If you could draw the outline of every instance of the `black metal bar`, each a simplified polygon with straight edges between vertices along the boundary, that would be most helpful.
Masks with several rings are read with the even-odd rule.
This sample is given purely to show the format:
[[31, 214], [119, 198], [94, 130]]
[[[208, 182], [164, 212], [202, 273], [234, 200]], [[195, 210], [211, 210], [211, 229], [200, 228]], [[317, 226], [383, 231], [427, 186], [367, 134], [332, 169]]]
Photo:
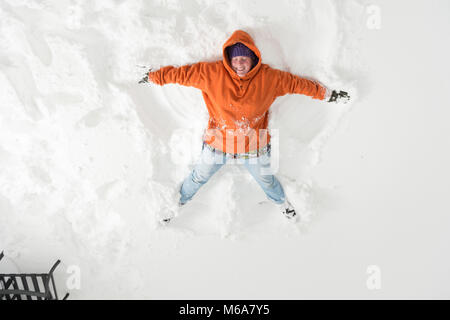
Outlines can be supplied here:
[[[23, 275], [21, 275], [20, 278], [21, 278], [24, 290], [25, 291], [30, 291], [28, 285], [27, 280], [27, 276]], [[31, 295], [26, 295], [27, 300], [32, 300], [32, 299]]]
[[54, 279], [53, 274], [50, 275], [50, 276], [53, 289], [54, 295], [53, 299], [54, 298], [56, 300], [58, 300], [57, 292]]
[[[34, 288], [34, 291], [37, 292], [41, 292], [39, 286], [36, 276], [37, 275], [30, 275], [31, 277]], [[43, 299], [38, 296], [37, 295], [37, 300], [41, 300]]]
[[[3, 285], [3, 289], [6, 290], [6, 282], [4, 278], [2, 276], [0, 279], [0, 289]], [[6, 295], [3, 294], [2, 290], [0, 290], [0, 294], [0, 300], [4, 300], [4, 299], [6, 300], [6, 296]], [[5, 298], [2, 297], [4, 297], [4, 295], [5, 297]]]
[[3, 250], [0, 254], [0, 261], [4, 256]]
[[[12, 284], [14, 279], [11, 277], [2, 277], [1, 281], [3, 282], [4, 286], [4, 290], [1, 291], [3, 291], [9, 288]], [[4, 299], [7, 300], [11, 300], [11, 297], [8, 295], [4, 294]], [[3, 299], [1, 295], [0, 297], [2, 299]]]
[[24, 295], [28, 295], [45, 298], [45, 293], [33, 291], [17, 290], [3, 290], [2, 293], [9, 295], [20, 295], [20, 294]]
[[[17, 281], [17, 279], [18, 278], [14, 277], [12, 283], [13, 287], [16, 291], [20, 291]], [[13, 300], [17, 298], [17, 300], [21, 300], [21, 298], [20, 294], [17, 293], [17, 294], [12, 297]]]
[[5, 289], [8, 289], [12, 284], [14, 280], [14, 278], [10, 276], [7, 277], [9, 278], [5, 283]]
[[45, 294], [45, 300], [51, 300], [52, 298], [52, 296], [50, 290], [49, 284], [50, 278], [47, 274], [46, 276], [41, 278], [44, 286]]
[[47, 280], [44, 284], [46, 292], [50, 295], [48, 299], [52, 299], [52, 295], [51, 295], [49, 283], [51, 279], [53, 282], [53, 284], [55, 296], [56, 300], [57, 298], [56, 288], [54, 284], [53, 273], [56, 268], [60, 263], [62, 261], [58, 260], [57, 260], [49, 272]]
[[57, 260], [49, 272], [49, 274], [53, 274], [53, 273], [56, 268], [60, 263], [62, 261], [58, 260]]
[[51, 293], [49, 291], [48, 284], [47, 286], [48, 280], [48, 275], [47, 274], [45, 275], [41, 275], [38, 279], [38, 280], [41, 280], [43, 288], [44, 286], [44, 291], [42, 292], [46, 295], [45, 296], [44, 300], [50, 300], [49, 297], [50, 296], [51, 298]]

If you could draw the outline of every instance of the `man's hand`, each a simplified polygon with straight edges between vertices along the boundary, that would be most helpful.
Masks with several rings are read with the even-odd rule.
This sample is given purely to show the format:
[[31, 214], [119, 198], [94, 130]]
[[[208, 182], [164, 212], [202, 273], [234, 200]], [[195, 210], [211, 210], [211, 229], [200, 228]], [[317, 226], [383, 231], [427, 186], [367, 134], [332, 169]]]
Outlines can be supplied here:
[[139, 84], [148, 83], [149, 82], [148, 79], [148, 74], [146, 75], [138, 82]]
[[333, 90], [331, 94], [331, 96], [328, 102], [332, 102], [339, 103], [341, 102], [345, 104], [346, 103], [350, 100], [350, 97], [347, 92], [343, 91], [336, 92], [338, 91]]
[[139, 84], [148, 83], [149, 83], [149, 79], [148, 75], [152, 70], [152, 68], [150, 68], [145, 74], [143, 78], [138, 82]]

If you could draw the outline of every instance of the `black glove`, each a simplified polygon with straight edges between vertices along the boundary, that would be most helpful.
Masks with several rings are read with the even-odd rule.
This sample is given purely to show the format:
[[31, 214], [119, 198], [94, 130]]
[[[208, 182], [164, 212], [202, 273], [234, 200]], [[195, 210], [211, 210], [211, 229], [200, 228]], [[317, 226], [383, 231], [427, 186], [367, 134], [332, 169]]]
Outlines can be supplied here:
[[138, 83], [140, 84], [144, 83], [148, 83], [148, 74], [144, 76]]
[[333, 90], [330, 99], [327, 101], [330, 102], [336, 102], [336, 103], [340, 102], [347, 103], [350, 99], [350, 97], [347, 92], [343, 91], [336, 92], [338, 91]]
[[[141, 84], [145, 83], [149, 83], [148, 75], [150, 71], [151, 73], [152, 69], [151, 67], [144, 76], [138, 83]], [[145, 68], [144, 66], [143, 68]]]

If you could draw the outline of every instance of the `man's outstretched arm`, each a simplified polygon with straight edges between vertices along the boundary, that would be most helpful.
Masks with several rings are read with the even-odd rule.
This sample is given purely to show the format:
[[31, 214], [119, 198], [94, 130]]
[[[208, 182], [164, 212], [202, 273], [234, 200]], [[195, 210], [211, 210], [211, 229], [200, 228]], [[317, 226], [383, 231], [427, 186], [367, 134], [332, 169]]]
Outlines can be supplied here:
[[327, 88], [318, 82], [300, 77], [284, 71], [279, 70], [275, 70], [275, 78], [277, 82], [277, 96], [282, 96], [288, 94], [301, 94], [309, 96], [313, 98], [329, 102], [335, 102], [348, 101], [350, 97], [347, 93], [348, 92], [332, 90]]
[[147, 75], [147, 79], [144, 77], [139, 83], [151, 82], [162, 86], [166, 84], [173, 83], [179, 84], [181, 85], [194, 87], [200, 89], [204, 87], [206, 81], [205, 78], [205, 74], [206, 63], [202, 62], [194, 64], [179, 67], [167, 66], [155, 71], [153, 71], [150, 69]]

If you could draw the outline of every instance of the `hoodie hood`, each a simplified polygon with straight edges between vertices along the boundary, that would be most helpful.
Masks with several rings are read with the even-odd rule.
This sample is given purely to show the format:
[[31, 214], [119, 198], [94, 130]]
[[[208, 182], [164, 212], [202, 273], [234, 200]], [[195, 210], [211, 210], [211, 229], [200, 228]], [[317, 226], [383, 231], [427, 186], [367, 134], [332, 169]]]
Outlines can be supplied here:
[[[257, 73], [261, 66], [261, 55], [259, 50], [256, 46], [253, 40], [249, 34], [241, 30], [236, 30], [230, 37], [223, 46], [223, 63], [227, 71], [228, 71], [232, 78], [246, 80], [244, 79], [249, 79], [253, 77]], [[233, 45], [239, 42], [242, 43], [246, 46], [251, 50], [252, 50], [257, 57], [257, 63], [248, 73], [248, 74], [241, 78], [236, 73], [232, 68], [228, 56], [226, 48]]]

